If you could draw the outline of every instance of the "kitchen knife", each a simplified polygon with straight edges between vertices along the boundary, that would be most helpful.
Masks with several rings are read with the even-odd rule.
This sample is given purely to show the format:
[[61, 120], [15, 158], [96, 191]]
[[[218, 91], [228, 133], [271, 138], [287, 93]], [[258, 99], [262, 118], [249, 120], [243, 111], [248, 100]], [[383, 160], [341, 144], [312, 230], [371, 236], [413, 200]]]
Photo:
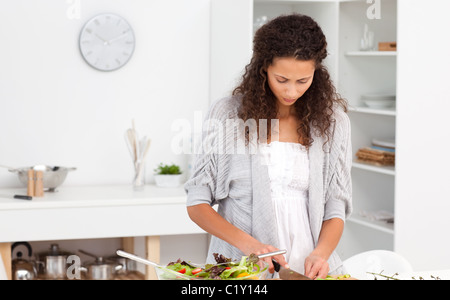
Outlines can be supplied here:
[[13, 195], [15, 196], [7, 195], [0, 195], [0, 198], [4, 198], [11, 199], [11, 198], [21, 200], [25, 200], [30, 201], [34, 199], [30, 196], [22, 195]]
[[273, 266], [274, 264], [275, 271], [279, 273], [279, 275], [280, 279], [285, 280], [312, 280], [312, 279], [293, 270], [282, 267], [279, 263], [274, 260], [272, 260]]
[[23, 200], [25, 200], [30, 201], [34, 199], [30, 196], [22, 195], [16, 195], [15, 194], [14, 199]]

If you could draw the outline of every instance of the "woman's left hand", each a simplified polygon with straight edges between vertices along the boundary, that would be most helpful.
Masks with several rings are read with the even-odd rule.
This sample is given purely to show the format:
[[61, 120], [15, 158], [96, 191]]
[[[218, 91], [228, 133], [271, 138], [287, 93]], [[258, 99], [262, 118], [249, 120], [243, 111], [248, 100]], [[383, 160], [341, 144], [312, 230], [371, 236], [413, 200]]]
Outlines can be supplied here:
[[323, 222], [322, 230], [321, 231], [318, 244], [315, 250], [306, 258], [305, 263], [305, 275], [313, 279], [319, 278], [326, 279], [330, 270], [329, 265], [327, 261], [333, 252], [336, 248], [342, 235], [344, 227], [344, 221], [338, 218], [334, 218]]
[[314, 253], [312, 253], [306, 258], [305, 263], [305, 275], [310, 278], [313, 279], [320, 278], [324, 279], [327, 277], [330, 270], [329, 267], [327, 260], [322, 257], [321, 256]]

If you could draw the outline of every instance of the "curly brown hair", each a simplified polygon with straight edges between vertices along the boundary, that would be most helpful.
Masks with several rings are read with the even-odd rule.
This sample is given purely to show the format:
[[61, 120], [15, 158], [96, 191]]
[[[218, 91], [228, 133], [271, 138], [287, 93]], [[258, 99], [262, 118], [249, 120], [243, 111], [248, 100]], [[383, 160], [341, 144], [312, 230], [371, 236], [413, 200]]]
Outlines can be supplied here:
[[275, 58], [282, 58], [291, 57], [303, 61], [315, 60], [316, 68], [312, 85], [304, 95], [295, 104], [296, 115], [300, 121], [300, 125], [297, 130], [301, 141], [305, 146], [310, 147], [314, 141], [312, 137], [311, 129], [317, 130], [317, 134], [330, 140], [332, 122], [335, 104], [341, 105], [343, 109], [347, 112], [347, 102], [338, 95], [327, 68], [323, 65], [323, 61], [328, 55], [326, 38], [321, 28], [311, 17], [297, 14], [279, 16], [262, 27], [256, 33], [254, 39], [253, 56], [250, 63], [246, 67], [240, 85], [233, 91], [233, 95], [242, 95], [242, 103], [238, 116], [245, 121], [250, 119], [259, 120], [263, 119], [267, 120], [267, 132], [270, 138], [271, 127], [270, 120], [277, 119], [278, 112], [277, 101], [268, 84], [267, 70]]

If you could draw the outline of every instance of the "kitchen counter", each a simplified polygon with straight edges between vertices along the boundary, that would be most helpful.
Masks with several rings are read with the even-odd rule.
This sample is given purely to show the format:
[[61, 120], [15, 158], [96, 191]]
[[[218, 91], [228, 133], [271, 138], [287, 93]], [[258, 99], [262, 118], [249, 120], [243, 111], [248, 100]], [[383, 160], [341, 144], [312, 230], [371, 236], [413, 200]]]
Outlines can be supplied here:
[[[24, 194], [25, 189], [0, 189], [0, 210], [0, 253], [3, 257], [8, 269], [11, 258], [5, 258], [10, 250], [10, 244], [17, 241], [44, 241], [145, 236], [147, 239], [148, 257], [159, 261], [159, 237], [166, 235], [180, 235], [205, 233], [197, 225], [190, 220], [186, 212], [186, 195], [183, 188], [161, 188], [148, 184], [143, 191], [135, 192], [131, 186], [97, 186], [75, 187], [61, 187], [56, 193], [45, 193], [44, 198], [34, 198], [30, 201], [12, 199], [15, 194]], [[150, 274], [146, 278], [154, 278], [154, 274]], [[10, 198], [2, 197], [10, 194]]]

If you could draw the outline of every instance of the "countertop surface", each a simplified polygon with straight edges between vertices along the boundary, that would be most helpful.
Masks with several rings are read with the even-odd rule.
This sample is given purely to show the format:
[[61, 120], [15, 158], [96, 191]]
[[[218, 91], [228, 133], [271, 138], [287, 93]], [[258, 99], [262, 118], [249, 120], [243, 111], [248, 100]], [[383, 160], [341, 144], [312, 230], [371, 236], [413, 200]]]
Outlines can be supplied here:
[[146, 205], [173, 204], [182, 204], [186, 202], [186, 194], [182, 186], [175, 188], [163, 188], [152, 185], [146, 185], [143, 191], [134, 191], [131, 186], [93, 186], [71, 187], [61, 187], [55, 193], [48, 192], [41, 198], [34, 197], [32, 201], [13, 199], [14, 195], [26, 195], [26, 189], [0, 189], [0, 211], [9, 210], [32, 209], [55, 208], [114, 206]]
[[46, 192], [43, 198], [34, 198], [30, 201], [13, 199], [15, 194], [26, 195], [26, 189], [0, 189], [0, 228], [6, 228], [0, 232], [0, 242], [11, 242], [24, 240], [36, 241], [121, 237], [154, 236], [195, 234], [204, 233], [204, 231], [191, 221], [186, 211], [186, 194], [182, 186], [175, 188], [162, 188], [152, 185], [146, 185], [144, 191], [134, 191], [131, 185], [123, 186], [100, 186], [60, 187], [56, 193]]

